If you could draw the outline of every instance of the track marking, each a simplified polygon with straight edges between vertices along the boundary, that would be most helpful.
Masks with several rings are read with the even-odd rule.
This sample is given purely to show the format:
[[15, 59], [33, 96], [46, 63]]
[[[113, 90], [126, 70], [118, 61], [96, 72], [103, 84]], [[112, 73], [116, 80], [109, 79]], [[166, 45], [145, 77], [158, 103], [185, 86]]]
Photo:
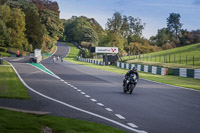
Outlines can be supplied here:
[[62, 78], [60, 81], [64, 82], [64, 80]]
[[[61, 78], [56, 75], [51, 71], [48, 69], [43, 65], [39, 63], [40, 65], [44, 67], [47, 71], [51, 72], [51, 74], [45, 71], [38, 67], [33, 65], [34, 64], [25, 63], [32, 66], [42, 71], [47, 74], [56, 78], [60, 80]], [[52, 76], [52, 74], [53, 74], [53, 75]]]
[[85, 95], [85, 97], [89, 98], [90, 96], [89, 95]]
[[107, 111], [112, 112], [113, 110], [109, 108], [105, 108]]
[[96, 103], [100, 106], [104, 106], [104, 104], [100, 103]]
[[92, 100], [91, 101], [96, 102], [98, 101], [94, 99], [90, 99]]
[[86, 93], [82, 92], [80, 93], [84, 95]]
[[79, 92], [82, 90], [78, 89], [76, 90]]
[[10, 60], [13, 61], [19, 61], [25, 59], [23, 58], [25, 57], [21, 58]]
[[123, 116], [119, 114], [114, 114], [120, 119], [125, 119], [125, 117], [123, 117]]
[[76, 86], [75, 88], [74, 86], [73, 89], [77, 90]]
[[138, 128], [138, 126], [132, 123], [128, 123], [126, 124], [134, 128]]
[[75, 87], [72, 85], [68, 85], [73, 88]]
[[63, 82], [66, 84], [68, 84], [68, 82]]

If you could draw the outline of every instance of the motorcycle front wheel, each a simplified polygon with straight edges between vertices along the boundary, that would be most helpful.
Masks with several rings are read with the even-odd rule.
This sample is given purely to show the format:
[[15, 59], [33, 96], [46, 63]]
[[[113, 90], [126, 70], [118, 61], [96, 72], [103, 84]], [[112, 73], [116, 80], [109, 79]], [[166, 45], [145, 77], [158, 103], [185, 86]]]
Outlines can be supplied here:
[[134, 84], [129, 84], [129, 94], [132, 94], [133, 90], [135, 86]]
[[126, 86], [127, 85], [123, 86], [123, 90], [125, 94], [127, 91]]

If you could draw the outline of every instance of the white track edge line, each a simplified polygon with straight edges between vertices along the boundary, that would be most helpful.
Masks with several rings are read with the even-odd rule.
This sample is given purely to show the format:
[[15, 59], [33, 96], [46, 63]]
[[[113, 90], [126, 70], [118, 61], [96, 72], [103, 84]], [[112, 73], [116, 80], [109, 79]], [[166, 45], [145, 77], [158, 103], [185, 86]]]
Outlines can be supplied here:
[[127, 123], [127, 125], [131, 126], [133, 128], [138, 128], [138, 126], [132, 123]]
[[28, 86], [25, 82], [21, 77], [15, 68], [11, 63], [9, 63], [12, 67], [13, 69], [16, 73], [18, 77], [24, 85], [25, 86], [30, 90], [35, 93], [41, 96], [53, 101], [61, 104], [71, 108], [85, 113], [91, 115], [102, 119], [110, 122], [125, 128], [130, 130], [133, 131], [134, 131], [138, 133], [144, 133], [142, 132], [147, 133], [144, 131], [135, 129], [123, 124], [113, 120], [97, 114], [87, 111], [77, 107], [71, 105], [58, 100], [54, 99], [43, 94], [35, 90]]

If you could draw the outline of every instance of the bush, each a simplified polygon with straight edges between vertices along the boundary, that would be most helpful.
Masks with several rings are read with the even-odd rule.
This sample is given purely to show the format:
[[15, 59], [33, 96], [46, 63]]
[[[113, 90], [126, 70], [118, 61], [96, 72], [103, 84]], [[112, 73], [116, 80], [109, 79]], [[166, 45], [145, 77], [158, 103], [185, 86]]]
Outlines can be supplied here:
[[90, 54], [88, 49], [81, 49], [80, 52], [80, 56], [81, 54], [83, 58], [90, 58]]
[[0, 56], [3, 57], [10, 57], [10, 54], [4, 52], [0, 52]]
[[5, 52], [6, 53], [8, 49], [4, 47], [0, 47], [0, 51], [3, 52]]

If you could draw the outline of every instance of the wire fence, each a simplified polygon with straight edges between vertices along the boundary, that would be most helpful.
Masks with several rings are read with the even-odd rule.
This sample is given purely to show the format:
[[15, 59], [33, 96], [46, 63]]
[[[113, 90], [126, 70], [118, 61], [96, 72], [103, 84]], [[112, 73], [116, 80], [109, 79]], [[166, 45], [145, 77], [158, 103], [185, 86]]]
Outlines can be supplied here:
[[148, 61], [153, 62], [168, 63], [180, 64], [189, 65], [196, 66], [200, 66], [200, 57], [196, 55], [197, 56], [193, 55], [183, 55], [173, 54], [161, 55], [157, 55], [146, 54], [142, 55], [138, 55], [132, 56], [134, 60], [135, 59], [139, 61]]

